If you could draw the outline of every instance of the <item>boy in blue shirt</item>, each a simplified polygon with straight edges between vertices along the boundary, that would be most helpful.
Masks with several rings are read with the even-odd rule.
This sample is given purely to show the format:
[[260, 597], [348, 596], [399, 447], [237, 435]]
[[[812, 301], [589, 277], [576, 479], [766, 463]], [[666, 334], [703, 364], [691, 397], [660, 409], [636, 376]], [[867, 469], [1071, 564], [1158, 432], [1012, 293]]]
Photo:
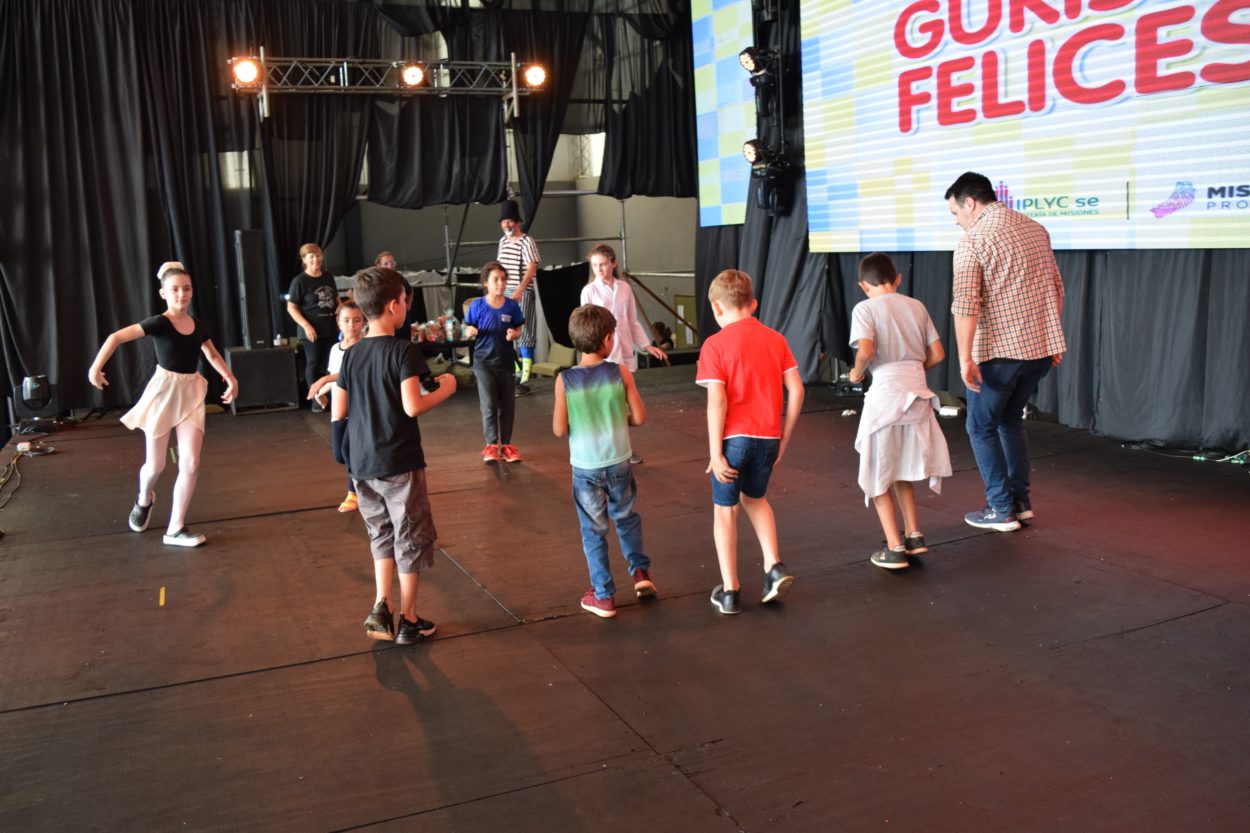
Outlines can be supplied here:
[[612, 351], [617, 323], [612, 313], [604, 307], [588, 304], [575, 309], [569, 321], [569, 337], [581, 356], [578, 366], [564, 370], [556, 380], [552, 430], [557, 437], [569, 434], [573, 484], [572, 490], [592, 586], [581, 598], [581, 608], [601, 618], [615, 617], [614, 584], [610, 569], [606, 539], [609, 518], [615, 522], [621, 550], [628, 562], [638, 598], [654, 596], [657, 590], [649, 575], [650, 560], [643, 551], [641, 518], [634, 510], [637, 492], [630, 459], [632, 453], [628, 427], [645, 424], [645, 409], [632, 375], [626, 367], [606, 360]]
[[[403, 325], [407, 310], [404, 278], [394, 270], [374, 266], [355, 274], [354, 299], [368, 320], [368, 334], [345, 354], [331, 405], [332, 433], [336, 458], [342, 464], [341, 439], [345, 433], [349, 442], [348, 471], [356, 487], [360, 514], [367, 527], [373, 557], [376, 589], [375, 604], [364, 623], [367, 637], [404, 644], [416, 643], [434, 634], [435, 624], [416, 615], [420, 573], [432, 566], [436, 536], [426, 488], [424, 457], [417, 417], [447, 400], [456, 390], [456, 378], [449, 373], [438, 377], [438, 388], [422, 396], [419, 378], [429, 370], [418, 348], [409, 341], [393, 338], [395, 329]], [[399, 623], [396, 629], [391, 608], [392, 586], [397, 570], [400, 589]]]

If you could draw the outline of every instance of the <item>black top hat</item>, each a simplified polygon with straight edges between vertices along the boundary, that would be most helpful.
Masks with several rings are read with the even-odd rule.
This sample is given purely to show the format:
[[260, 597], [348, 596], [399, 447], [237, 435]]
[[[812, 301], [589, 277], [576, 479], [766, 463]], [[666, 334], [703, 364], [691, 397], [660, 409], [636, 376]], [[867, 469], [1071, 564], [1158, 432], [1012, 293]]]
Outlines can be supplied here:
[[500, 221], [507, 220], [512, 220], [518, 223], [522, 222], [518, 203], [514, 200], [506, 200], [502, 205], [501, 210]]

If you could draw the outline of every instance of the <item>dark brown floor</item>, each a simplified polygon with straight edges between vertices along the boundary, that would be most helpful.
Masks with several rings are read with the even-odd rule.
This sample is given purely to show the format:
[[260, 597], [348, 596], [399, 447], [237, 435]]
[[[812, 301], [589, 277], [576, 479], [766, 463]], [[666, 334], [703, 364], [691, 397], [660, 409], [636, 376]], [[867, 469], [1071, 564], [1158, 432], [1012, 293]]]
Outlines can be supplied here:
[[[759, 607], [759, 549], [743, 538], [744, 616], [720, 617], [706, 599], [718, 579], [706, 482], [704, 401], [689, 366], [640, 373], [650, 424], [634, 432], [641, 509], [660, 599], [644, 606], [620, 591], [618, 618], [601, 622], [576, 606], [587, 580], [570, 493], [566, 444], [550, 435], [550, 380], [517, 405], [522, 465], [485, 467], [475, 393], [468, 389], [422, 420], [441, 554], [422, 587], [421, 613], [440, 625], [435, 641], [409, 650], [365, 640], [360, 624], [373, 599], [371, 566], [360, 518], [336, 513], [344, 476], [329, 457], [325, 420], [308, 412], [209, 417], [204, 466], [190, 520], [210, 544], [187, 552], [160, 544], [174, 472], [166, 471], [151, 531], [138, 536], [125, 528], [143, 445], [111, 415], [52, 436], [57, 454], [21, 461], [21, 482], [0, 523], [0, 830], [747, 831], [1250, 831], [1250, 547], [1245, 542], [1250, 479], [1242, 468], [1161, 456], [1044, 422], [1031, 423], [1036, 522], [1013, 535], [977, 532], [961, 519], [980, 504], [980, 487], [960, 421], [943, 422], [957, 471], [940, 496], [919, 492], [930, 551], [905, 575], [883, 573], [865, 561], [882, 536], [856, 485], [853, 404], [813, 385], [797, 437], [771, 486], [784, 557], [799, 579], [783, 604]], [[614, 555], [618, 584], [628, 587], [623, 561]]]

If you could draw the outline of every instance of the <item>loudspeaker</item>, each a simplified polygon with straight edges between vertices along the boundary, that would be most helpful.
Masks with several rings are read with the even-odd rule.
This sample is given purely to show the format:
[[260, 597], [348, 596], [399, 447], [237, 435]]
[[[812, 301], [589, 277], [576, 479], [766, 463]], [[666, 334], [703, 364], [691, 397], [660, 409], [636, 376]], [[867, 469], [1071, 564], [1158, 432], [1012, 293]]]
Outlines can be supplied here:
[[291, 410], [298, 408], [300, 404], [295, 352], [292, 346], [260, 349], [230, 348], [226, 351], [226, 361], [237, 380], [240, 395], [230, 406], [233, 414], [261, 411]]
[[235, 246], [243, 343], [245, 349], [265, 349], [270, 343], [269, 333], [271, 325], [269, 292], [267, 288], [263, 234], [256, 230], [235, 230]]

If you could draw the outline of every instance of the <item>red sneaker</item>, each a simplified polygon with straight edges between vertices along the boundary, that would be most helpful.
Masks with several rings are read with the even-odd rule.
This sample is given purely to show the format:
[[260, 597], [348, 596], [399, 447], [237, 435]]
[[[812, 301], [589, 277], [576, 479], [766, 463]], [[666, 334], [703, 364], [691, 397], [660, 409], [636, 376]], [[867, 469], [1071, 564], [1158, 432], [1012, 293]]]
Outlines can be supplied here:
[[595, 594], [593, 588], [586, 591], [581, 600], [580, 604], [583, 609], [601, 618], [613, 618], [616, 614], [615, 604], [613, 599], [599, 599]]
[[522, 461], [522, 457], [516, 447], [510, 444], [500, 446], [500, 451], [503, 460], [509, 463], [518, 463]]
[[632, 572], [632, 576], [634, 581], [634, 588], [638, 598], [651, 597], [656, 595], [657, 589], [651, 579], [647, 570], [639, 569]]
[[486, 445], [482, 452], [482, 459], [484, 463], [500, 462], [502, 459], [499, 446], [493, 445]]

